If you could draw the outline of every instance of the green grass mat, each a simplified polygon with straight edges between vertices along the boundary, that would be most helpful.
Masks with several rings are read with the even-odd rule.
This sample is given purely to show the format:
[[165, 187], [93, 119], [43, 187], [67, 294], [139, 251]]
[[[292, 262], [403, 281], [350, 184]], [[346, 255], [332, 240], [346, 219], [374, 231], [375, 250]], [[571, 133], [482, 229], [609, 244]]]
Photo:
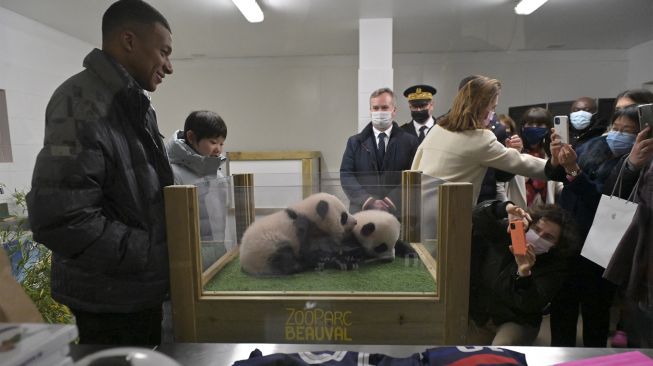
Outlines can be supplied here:
[[286, 276], [260, 278], [247, 275], [241, 271], [238, 257], [229, 263], [212, 279], [205, 285], [205, 290], [210, 291], [316, 291], [373, 292], [435, 292], [436, 287], [433, 279], [421, 261], [406, 261], [402, 258], [397, 258], [391, 263], [373, 263], [361, 265], [359, 269], [350, 271], [330, 270], [303, 273]]

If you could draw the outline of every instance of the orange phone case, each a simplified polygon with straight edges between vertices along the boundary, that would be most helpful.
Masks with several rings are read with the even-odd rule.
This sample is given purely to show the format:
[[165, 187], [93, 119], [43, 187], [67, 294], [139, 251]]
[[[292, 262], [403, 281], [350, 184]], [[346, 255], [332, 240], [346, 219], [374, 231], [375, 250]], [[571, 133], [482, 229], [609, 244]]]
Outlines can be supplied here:
[[524, 225], [523, 221], [519, 220], [509, 221], [510, 232], [513, 250], [513, 253], [517, 255], [525, 255], [527, 250], [526, 249], [526, 241], [525, 236]]

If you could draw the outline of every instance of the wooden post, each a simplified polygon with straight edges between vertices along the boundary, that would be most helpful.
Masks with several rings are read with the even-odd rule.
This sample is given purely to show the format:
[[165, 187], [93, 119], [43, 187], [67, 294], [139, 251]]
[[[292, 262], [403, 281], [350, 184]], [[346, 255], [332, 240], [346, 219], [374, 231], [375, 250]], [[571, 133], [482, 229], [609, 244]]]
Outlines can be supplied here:
[[401, 214], [401, 240], [407, 243], [416, 243], [421, 241], [421, 180], [421, 171], [402, 171], [402, 191]]
[[[319, 157], [312, 157], [308, 158], [302, 158], [302, 197], [306, 198], [312, 194], [320, 191], [320, 176], [321, 162]], [[317, 176], [317, 181], [314, 180]]]
[[[445, 344], [465, 344], [465, 337], [468, 326], [469, 288], [469, 268], [471, 252], [472, 212], [472, 183], [446, 183], [439, 187], [438, 250], [438, 287], [440, 296], [445, 302], [445, 328], [444, 340]], [[446, 278], [446, 282], [441, 280]]]
[[199, 243], [199, 211], [196, 186], [169, 186], [164, 189], [168, 248], [170, 269], [170, 281], [175, 339], [181, 342], [191, 342], [197, 339], [196, 309], [195, 305], [201, 294], [202, 288], [200, 275], [201, 271], [201, 263]]
[[240, 244], [244, 232], [255, 219], [254, 185], [254, 181], [253, 174], [233, 174], [234, 190], [234, 201], [235, 213], [236, 229], [237, 243]]

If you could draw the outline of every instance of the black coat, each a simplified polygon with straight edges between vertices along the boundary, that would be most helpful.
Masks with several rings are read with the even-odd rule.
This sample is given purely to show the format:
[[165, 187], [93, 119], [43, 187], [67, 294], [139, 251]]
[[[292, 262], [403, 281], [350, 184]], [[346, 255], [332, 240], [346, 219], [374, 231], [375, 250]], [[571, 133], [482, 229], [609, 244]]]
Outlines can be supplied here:
[[[547, 162], [546, 173], [550, 179], [563, 182], [564, 187], [559, 200], [561, 207], [573, 214], [578, 225], [579, 243], [584, 243], [593, 222], [602, 194], [610, 195], [616, 179], [616, 173], [620, 167], [619, 163], [623, 158], [613, 156], [604, 136], [600, 136], [587, 141], [576, 148], [578, 164], [581, 169], [580, 174], [571, 182], [567, 180], [564, 168], [560, 166], [554, 168]], [[624, 180], [623, 191], [630, 193], [633, 185], [629, 184], [630, 179]]]
[[476, 206], [473, 213], [473, 225], [472, 248], [470, 268], [470, 316], [478, 325], [483, 325], [491, 318], [496, 326], [509, 321], [539, 327], [544, 310], [561, 287], [567, 269], [568, 261], [554, 247], [547, 253], [538, 255], [530, 277], [517, 278], [517, 266], [513, 255], [509, 250], [510, 238], [506, 231], [507, 225], [506, 202], [486, 201]]
[[149, 99], [131, 76], [103, 52], [95, 48], [84, 60], [85, 70], [65, 81], [54, 93], [47, 107], [44, 146], [37, 158], [32, 181], [32, 188], [27, 197], [29, 219], [35, 240], [52, 250], [52, 295], [54, 299], [72, 308], [90, 312], [135, 312], [160, 305], [166, 297], [169, 287], [168, 259], [163, 194], [163, 187], [173, 184], [173, 177]]
[[354, 213], [360, 211], [366, 200], [371, 197], [377, 199], [390, 198], [399, 211], [401, 194], [401, 171], [409, 170], [418, 145], [416, 137], [404, 132], [394, 121], [391, 134], [388, 143], [382, 167], [378, 166], [376, 157], [377, 153], [375, 138], [371, 122], [360, 133], [349, 138], [342, 160], [340, 170], [340, 176], [341, 184], [350, 201], [350, 211]]
[[[412, 119], [411, 121], [407, 122], [400, 126], [401, 129], [411, 135], [412, 135], [417, 138], [418, 134], [415, 129], [414, 124]], [[435, 124], [433, 126], [425, 131], [425, 135], [427, 135], [430, 130]], [[429, 117], [432, 118], [433, 120], [433, 117]]]

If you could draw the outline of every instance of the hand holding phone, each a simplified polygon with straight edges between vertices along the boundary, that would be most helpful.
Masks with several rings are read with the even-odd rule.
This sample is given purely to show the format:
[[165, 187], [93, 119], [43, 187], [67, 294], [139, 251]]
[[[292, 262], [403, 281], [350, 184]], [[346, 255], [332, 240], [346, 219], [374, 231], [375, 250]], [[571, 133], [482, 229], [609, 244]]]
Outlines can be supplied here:
[[513, 254], [518, 255], [526, 255], [527, 250], [526, 246], [525, 231], [524, 224], [522, 220], [513, 220], [509, 222], [509, 230], [510, 232], [513, 251]]
[[560, 137], [562, 143], [568, 144], [570, 140], [569, 137], [569, 120], [568, 116], [564, 115], [554, 116], [554, 127], [557, 133]]
[[640, 127], [640, 131], [644, 130], [647, 126], [651, 128], [649, 131], [647, 138], [651, 138], [652, 136], [651, 130], [653, 130], [653, 104], [645, 104], [637, 106], [638, 111]]

